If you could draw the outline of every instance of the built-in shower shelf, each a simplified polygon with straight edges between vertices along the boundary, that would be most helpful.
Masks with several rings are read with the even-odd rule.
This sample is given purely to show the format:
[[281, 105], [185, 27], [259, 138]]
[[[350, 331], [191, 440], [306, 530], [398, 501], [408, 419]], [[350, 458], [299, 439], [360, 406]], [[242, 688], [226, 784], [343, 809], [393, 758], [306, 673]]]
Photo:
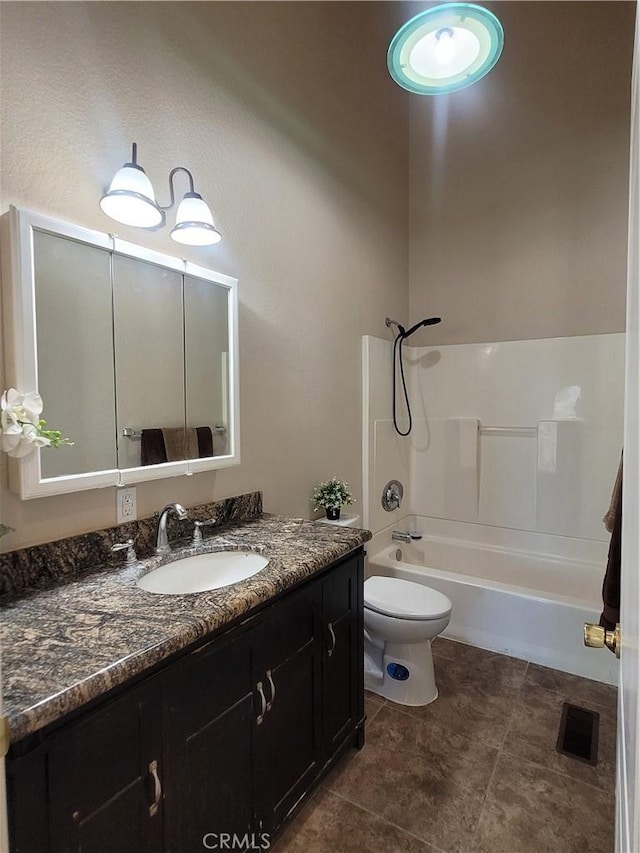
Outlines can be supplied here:
[[[569, 522], [575, 528], [579, 521], [577, 505], [573, 496], [576, 484], [581, 482], [582, 432], [580, 419], [562, 420], [540, 420], [536, 426], [500, 426], [484, 425], [476, 418], [451, 418], [446, 421], [445, 434], [443, 506], [445, 518], [509, 527], [514, 482], [506, 473], [506, 464], [519, 472], [518, 488], [521, 502], [527, 499], [526, 512], [517, 517], [516, 524], [527, 525], [533, 529], [561, 535]], [[506, 443], [481, 441], [488, 436], [507, 436], [524, 439]]]
[[478, 428], [478, 432], [482, 435], [511, 436], [520, 436], [537, 437], [538, 433], [538, 427], [513, 427], [491, 426], [480, 426]]

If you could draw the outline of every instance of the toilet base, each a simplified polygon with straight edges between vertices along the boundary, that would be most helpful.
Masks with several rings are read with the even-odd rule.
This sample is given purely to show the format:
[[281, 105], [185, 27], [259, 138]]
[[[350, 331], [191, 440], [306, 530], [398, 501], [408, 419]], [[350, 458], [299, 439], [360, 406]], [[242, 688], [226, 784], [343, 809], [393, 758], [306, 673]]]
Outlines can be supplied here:
[[409, 706], [421, 706], [429, 704], [437, 699], [438, 691], [436, 686], [430, 640], [420, 643], [407, 644], [395, 643], [387, 643], [382, 654], [382, 680], [369, 672], [365, 676], [365, 688], [396, 703]]

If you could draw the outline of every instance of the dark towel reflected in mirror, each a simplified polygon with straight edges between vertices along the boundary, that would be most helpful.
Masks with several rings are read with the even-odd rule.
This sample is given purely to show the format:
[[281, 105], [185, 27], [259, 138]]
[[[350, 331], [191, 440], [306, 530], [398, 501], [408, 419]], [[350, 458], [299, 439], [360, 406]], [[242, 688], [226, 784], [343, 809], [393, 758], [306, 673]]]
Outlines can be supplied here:
[[214, 456], [212, 428], [207, 426], [192, 428], [159, 428], [143, 429], [141, 433], [141, 466], [160, 464], [188, 459], [207, 458]]

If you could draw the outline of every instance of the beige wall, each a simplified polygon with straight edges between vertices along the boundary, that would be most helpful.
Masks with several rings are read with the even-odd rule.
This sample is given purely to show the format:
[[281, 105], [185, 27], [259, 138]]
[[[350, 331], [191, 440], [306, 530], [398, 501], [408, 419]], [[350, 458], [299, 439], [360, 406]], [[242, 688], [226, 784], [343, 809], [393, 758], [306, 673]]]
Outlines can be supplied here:
[[[225, 239], [219, 246], [189, 253], [194, 261], [240, 278], [242, 464], [239, 468], [138, 486], [138, 515], [145, 516], [173, 499], [187, 504], [263, 488], [266, 510], [308, 517], [312, 483], [336, 474], [349, 480], [359, 498], [361, 486], [360, 335], [385, 333], [384, 316], [407, 315], [407, 98], [389, 80], [383, 60], [397, 11], [385, 3], [5, 3], [0, 4], [2, 39], [2, 148], [0, 210], [11, 203], [104, 231], [115, 227], [98, 209], [98, 198], [115, 171], [128, 156], [131, 140], [139, 142], [139, 158], [154, 183], [161, 203], [166, 199], [165, 175], [177, 163], [190, 167]], [[115, 523], [114, 489], [21, 503], [2, 486], [1, 519], [18, 530], [1, 541], [9, 549]], [[166, 231], [155, 235], [117, 226], [122, 237], [162, 251], [181, 254]]]
[[[626, 237], [628, 181], [629, 95], [635, 2], [500, 2], [487, 5], [500, 17], [506, 34], [503, 56], [490, 74], [475, 86], [443, 98], [412, 98], [410, 112], [410, 321], [439, 313], [444, 322], [412, 339], [418, 344], [499, 341], [624, 331], [625, 325]], [[406, 14], [420, 12], [425, 4], [403, 4]]]

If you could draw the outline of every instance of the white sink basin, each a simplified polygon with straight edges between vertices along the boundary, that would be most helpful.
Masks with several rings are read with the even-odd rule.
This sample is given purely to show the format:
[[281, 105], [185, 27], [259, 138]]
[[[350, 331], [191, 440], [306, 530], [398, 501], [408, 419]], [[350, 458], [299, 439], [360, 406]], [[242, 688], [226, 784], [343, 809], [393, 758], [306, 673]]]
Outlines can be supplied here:
[[183, 558], [160, 566], [138, 580], [137, 586], [149, 592], [161, 594], [181, 594], [202, 592], [222, 588], [251, 577], [266, 567], [269, 562], [268, 558], [254, 552], [240, 551], [218, 551]]

